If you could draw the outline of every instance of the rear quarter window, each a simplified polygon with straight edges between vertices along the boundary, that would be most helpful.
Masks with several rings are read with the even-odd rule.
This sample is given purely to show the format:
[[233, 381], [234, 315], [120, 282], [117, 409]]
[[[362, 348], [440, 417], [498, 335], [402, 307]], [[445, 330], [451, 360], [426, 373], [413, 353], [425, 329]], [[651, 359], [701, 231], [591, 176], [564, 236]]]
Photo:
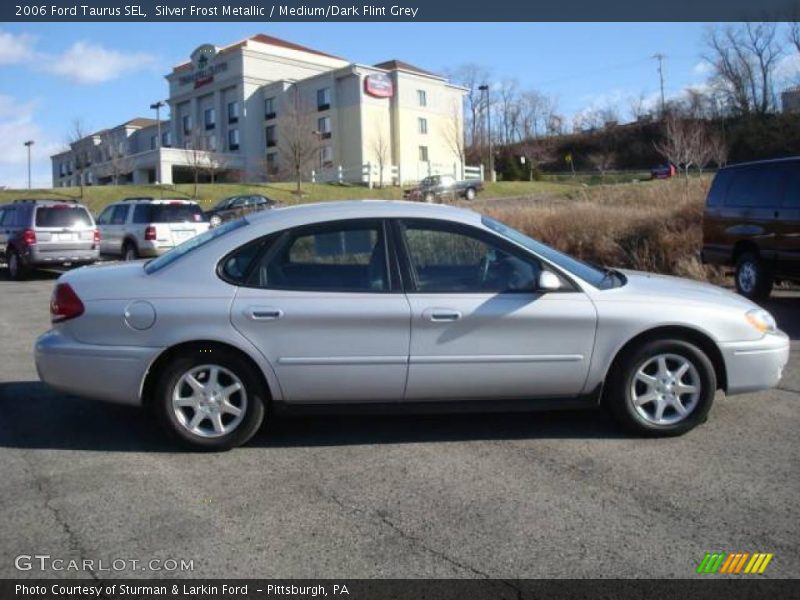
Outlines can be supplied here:
[[53, 206], [38, 206], [36, 210], [35, 222], [35, 226], [40, 227], [92, 227], [93, 223], [92, 218], [87, 209], [81, 206], [61, 205]]
[[730, 181], [731, 170], [719, 170], [715, 177], [710, 188], [706, 203], [707, 207], [719, 207], [724, 205], [725, 201], [725, 197]]

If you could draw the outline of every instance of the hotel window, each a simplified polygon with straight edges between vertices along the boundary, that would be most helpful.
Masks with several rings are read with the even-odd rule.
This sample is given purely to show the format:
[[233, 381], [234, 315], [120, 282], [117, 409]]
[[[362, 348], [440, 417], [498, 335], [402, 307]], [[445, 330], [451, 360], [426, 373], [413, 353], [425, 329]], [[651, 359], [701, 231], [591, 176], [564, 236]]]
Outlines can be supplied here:
[[228, 115], [228, 123], [234, 123], [238, 122], [239, 114], [239, 102], [233, 101], [228, 103], [227, 107]]
[[209, 108], [204, 110], [204, 121], [206, 130], [213, 129], [215, 126], [215, 112], [214, 108]]
[[266, 127], [265, 132], [266, 144], [267, 148], [276, 146], [277, 142], [276, 135], [276, 128], [275, 124], [270, 126]]
[[276, 117], [275, 104], [275, 97], [270, 97], [265, 99], [265, 120], [273, 119]]
[[427, 94], [425, 90], [417, 90], [418, 104], [419, 106], [423, 107], [427, 106]]
[[171, 136], [169, 131], [166, 131], [162, 133], [162, 141], [161, 145], [164, 147], [170, 147], [171, 145]]
[[151, 150], [155, 150], [156, 149], [157, 141], [157, 136], [155, 135], [153, 136], [151, 136], [150, 143], [150, 148]]
[[183, 132], [184, 134], [188, 134], [190, 133], [192, 128], [191, 117], [190, 115], [184, 115], [182, 118], [182, 124]]
[[272, 153], [266, 154], [266, 159], [267, 175], [273, 175], [278, 172], [277, 159], [277, 153]]
[[326, 145], [321, 148], [321, 161], [322, 167], [328, 168], [333, 166], [333, 150], [332, 146]]
[[422, 162], [428, 162], [429, 160], [428, 147], [426, 146], [419, 146], [419, 161]]
[[239, 129], [232, 129], [228, 131], [228, 144], [229, 150], [234, 151], [238, 150], [240, 141], [239, 133]]
[[330, 117], [325, 116], [318, 119], [317, 129], [322, 139], [329, 139], [331, 136], [331, 121]]
[[426, 118], [424, 118], [420, 117], [419, 119], [418, 117], [418, 129], [420, 134], [427, 134], [428, 132], [428, 123]]
[[330, 88], [325, 88], [317, 89], [317, 101], [318, 111], [326, 110], [330, 108]]
[[215, 152], [217, 151], [217, 135], [208, 135], [206, 141], [206, 146], [208, 151]]

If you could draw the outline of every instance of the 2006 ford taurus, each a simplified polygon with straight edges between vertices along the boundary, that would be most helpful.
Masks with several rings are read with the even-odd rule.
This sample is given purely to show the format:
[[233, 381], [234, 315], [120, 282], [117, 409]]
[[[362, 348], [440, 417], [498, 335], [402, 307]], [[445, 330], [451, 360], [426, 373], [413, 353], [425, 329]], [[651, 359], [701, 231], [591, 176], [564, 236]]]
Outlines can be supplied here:
[[677, 435], [705, 420], [717, 388], [734, 395], [775, 386], [788, 359], [789, 343], [769, 313], [741, 297], [717, 287], [666, 276], [598, 268], [584, 264], [481, 214], [451, 207], [400, 202], [360, 201], [280, 208], [221, 225], [148, 262], [88, 267], [62, 274], [55, 287], [51, 305], [53, 328], [37, 340], [35, 351], [40, 378], [57, 389], [87, 397], [148, 407], [175, 438], [198, 449], [225, 449], [246, 443], [273, 409], [352, 405], [439, 410], [454, 407], [476, 410], [606, 405], [625, 426], [645, 435]]

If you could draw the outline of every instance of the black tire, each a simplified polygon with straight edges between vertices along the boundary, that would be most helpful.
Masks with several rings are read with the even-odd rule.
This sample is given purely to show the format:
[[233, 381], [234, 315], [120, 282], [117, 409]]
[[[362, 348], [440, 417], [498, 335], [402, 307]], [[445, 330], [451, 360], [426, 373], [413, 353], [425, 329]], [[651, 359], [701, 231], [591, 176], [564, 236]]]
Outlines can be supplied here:
[[7, 252], [6, 258], [8, 274], [10, 279], [16, 281], [26, 280], [30, 273], [29, 268], [25, 265], [16, 249], [10, 248]]
[[122, 257], [124, 261], [131, 261], [138, 260], [139, 256], [136, 246], [132, 242], [128, 241], [123, 244], [122, 253]]
[[[202, 451], [223, 451], [246, 444], [259, 429], [265, 416], [268, 397], [260, 376], [252, 365], [237, 354], [225, 349], [212, 347], [208, 348], [197, 347], [172, 359], [158, 374], [151, 405], [157, 420], [172, 439], [188, 449]], [[246, 403], [244, 407], [244, 415], [238, 425], [228, 433], [214, 437], [207, 437], [191, 432], [180, 420], [173, 407], [172, 399], [173, 393], [183, 375], [195, 368], [205, 365], [213, 365], [221, 367], [235, 375], [241, 382]]]
[[475, 188], [471, 187], [467, 188], [465, 192], [465, 196], [466, 200], [471, 201], [475, 199], [476, 197], [476, 192]]
[[[645, 342], [629, 349], [616, 360], [608, 377], [604, 402], [618, 422], [630, 431], [639, 435], [654, 437], [665, 437], [681, 435], [705, 421], [713, 403], [717, 385], [715, 370], [712, 363], [705, 353], [696, 346], [688, 342], [675, 339], [664, 339]], [[642, 414], [649, 412], [655, 405], [647, 404], [638, 408], [634, 405], [634, 389], [642, 384], [635, 381], [639, 369], [655, 358], [662, 355], [675, 356], [686, 360], [695, 368], [694, 374], [699, 378], [700, 389], [687, 415], [676, 422], [660, 424], [653, 422]], [[678, 418], [678, 411], [671, 407], [661, 415], [668, 418]], [[669, 358], [667, 365], [673, 364]]]
[[774, 283], [774, 278], [770, 269], [758, 255], [752, 252], [745, 252], [738, 257], [736, 265], [735, 279], [736, 289], [738, 293], [752, 300], [762, 300], [768, 298], [772, 290]]

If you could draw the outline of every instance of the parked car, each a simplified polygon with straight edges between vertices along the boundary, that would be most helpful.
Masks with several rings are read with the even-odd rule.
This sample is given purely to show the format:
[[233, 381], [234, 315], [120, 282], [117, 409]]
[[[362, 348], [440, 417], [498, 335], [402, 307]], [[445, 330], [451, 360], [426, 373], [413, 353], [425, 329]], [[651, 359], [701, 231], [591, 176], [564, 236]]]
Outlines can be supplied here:
[[429, 203], [440, 201], [444, 199], [453, 199], [460, 197], [471, 201], [476, 197], [478, 192], [483, 190], [483, 183], [478, 180], [471, 180], [457, 181], [452, 175], [433, 175], [425, 178], [415, 187], [404, 191], [404, 197], [409, 200], [416, 201], [423, 201]]
[[651, 169], [651, 179], [667, 179], [672, 177], [676, 175], [677, 171], [676, 167], [671, 163], [659, 165]]
[[222, 199], [211, 209], [205, 213], [211, 227], [215, 227], [226, 221], [241, 217], [249, 213], [272, 208], [276, 205], [275, 201], [262, 195], [242, 195], [238, 196], [232, 196]]
[[24, 279], [32, 270], [42, 267], [77, 266], [94, 263], [98, 258], [99, 246], [99, 234], [90, 211], [84, 206], [76, 202], [59, 199], [21, 199], [8, 204], [0, 205], [0, 255], [6, 262], [10, 278], [15, 280]]
[[207, 230], [209, 225], [199, 205], [193, 201], [178, 199], [157, 199], [146, 197], [134, 197], [107, 206], [96, 220], [100, 231], [100, 250], [102, 254], [120, 257], [125, 261], [157, 256]]
[[732, 395], [775, 386], [788, 359], [789, 342], [770, 314], [739, 295], [705, 283], [638, 272], [595, 268], [561, 253], [488, 217], [453, 207], [402, 202], [366, 201], [311, 204], [256, 213], [209, 230], [152, 261], [71, 271], [57, 281], [51, 306], [53, 328], [35, 342], [36, 365], [42, 380], [63, 392], [149, 408], [176, 439], [198, 449], [226, 449], [246, 442], [273, 411], [353, 407], [436, 410], [454, 407], [493, 410], [592, 407], [604, 403], [626, 427], [646, 436], [678, 435], [704, 422], [718, 388]]
[[769, 296], [775, 281], [786, 280], [800, 283], [800, 157], [749, 163], [725, 167], [717, 172], [707, 197], [703, 229], [704, 240], [702, 258], [705, 263], [735, 266], [735, 282], [738, 293], [752, 299], [762, 299]]

